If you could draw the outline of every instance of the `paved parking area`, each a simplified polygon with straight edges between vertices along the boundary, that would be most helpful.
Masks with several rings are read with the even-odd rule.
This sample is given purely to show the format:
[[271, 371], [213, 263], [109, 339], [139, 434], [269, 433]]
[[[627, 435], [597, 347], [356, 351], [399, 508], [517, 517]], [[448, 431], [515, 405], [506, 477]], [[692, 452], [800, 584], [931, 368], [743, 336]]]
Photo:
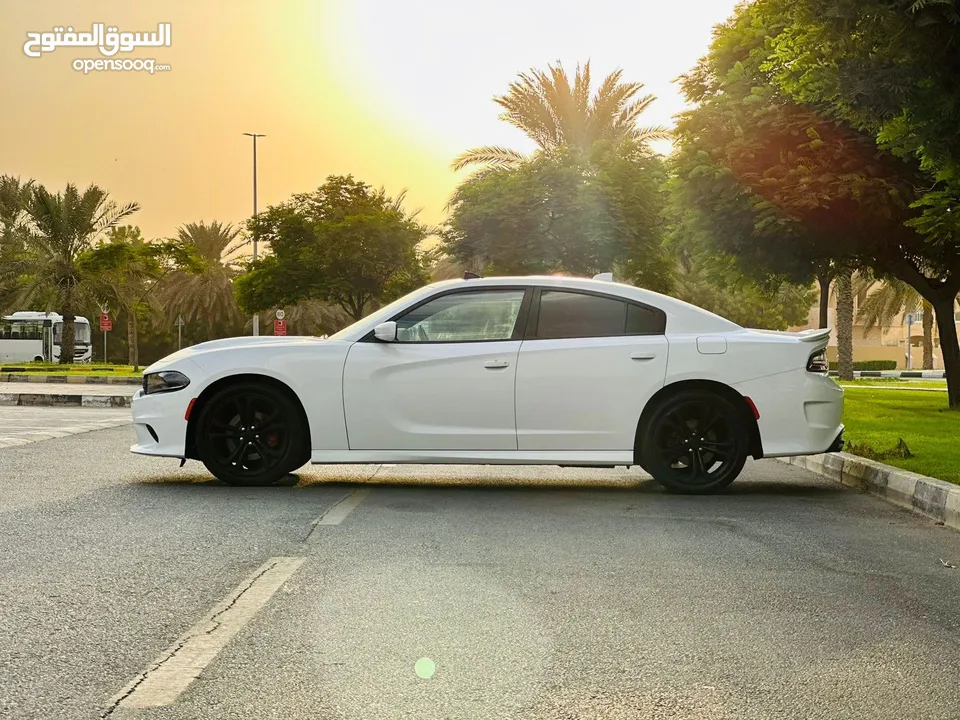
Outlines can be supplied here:
[[[798, 468], [770, 461], [751, 463], [726, 495], [699, 498], [666, 495], [639, 471], [397, 466], [307, 468], [278, 488], [229, 488], [216, 483], [198, 464], [130, 456], [131, 427], [115, 427], [0, 450], [0, 717], [21, 719], [200, 720], [251, 718], [350, 720], [517, 718], [535, 720], [839, 720], [956, 720], [960, 696], [960, 569], [960, 534], [866, 496], [844, 490]], [[78, 412], [98, 418], [111, 411], [0, 407], [0, 423], [66, 426]]]

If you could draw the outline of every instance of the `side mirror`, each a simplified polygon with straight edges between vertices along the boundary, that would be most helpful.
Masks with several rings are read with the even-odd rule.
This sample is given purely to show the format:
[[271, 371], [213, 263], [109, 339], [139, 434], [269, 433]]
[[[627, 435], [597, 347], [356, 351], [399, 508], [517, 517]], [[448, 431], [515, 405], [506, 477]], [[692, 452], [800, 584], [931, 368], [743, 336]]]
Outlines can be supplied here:
[[377, 340], [388, 342], [395, 342], [397, 338], [397, 324], [393, 321], [389, 321], [377, 325], [374, 329], [374, 334]]

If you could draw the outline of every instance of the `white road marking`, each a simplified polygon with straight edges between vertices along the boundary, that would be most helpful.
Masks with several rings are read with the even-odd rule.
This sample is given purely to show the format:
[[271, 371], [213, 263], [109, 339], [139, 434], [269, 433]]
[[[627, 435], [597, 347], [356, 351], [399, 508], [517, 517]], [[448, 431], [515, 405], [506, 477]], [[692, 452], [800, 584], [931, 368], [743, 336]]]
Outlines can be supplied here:
[[276, 557], [267, 561], [219, 603], [200, 621], [132, 681], [127, 687], [111, 700], [110, 707], [100, 716], [105, 719], [119, 707], [134, 708], [147, 708], [167, 706], [175, 701], [203, 671], [232, 638], [250, 622], [255, 615], [304, 562], [304, 557]]
[[[129, 425], [131, 422], [129, 418], [114, 418], [78, 425], [56, 426], [45, 426], [25, 425], [17, 427], [6, 425], [0, 426], [0, 448], [19, 446], [40, 441], [80, 434]], [[12, 430], [13, 434], [4, 434]]]
[[339, 525], [353, 510], [357, 508], [370, 493], [370, 489], [358, 489], [349, 494], [342, 500], [331, 508], [314, 522], [314, 527], [318, 525]]

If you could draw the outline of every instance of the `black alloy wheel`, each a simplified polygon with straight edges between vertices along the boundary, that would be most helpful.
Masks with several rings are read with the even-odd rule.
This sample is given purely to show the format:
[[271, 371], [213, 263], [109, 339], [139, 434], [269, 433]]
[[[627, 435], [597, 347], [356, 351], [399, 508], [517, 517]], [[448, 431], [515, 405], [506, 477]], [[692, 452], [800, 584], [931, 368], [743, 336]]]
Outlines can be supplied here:
[[735, 480], [744, 466], [748, 453], [744, 414], [725, 398], [708, 391], [692, 390], [679, 393], [665, 400], [657, 409], [647, 423], [640, 447], [644, 466], [656, 481], [672, 492], [687, 494], [707, 494], [723, 489]]
[[197, 422], [196, 443], [200, 459], [211, 473], [220, 480], [231, 485], [267, 485], [275, 483], [303, 464], [306, 430], [298, 407], [288, 394], [271, 386], [254, 383], [244, 383], [226, 387], [204, 403]]

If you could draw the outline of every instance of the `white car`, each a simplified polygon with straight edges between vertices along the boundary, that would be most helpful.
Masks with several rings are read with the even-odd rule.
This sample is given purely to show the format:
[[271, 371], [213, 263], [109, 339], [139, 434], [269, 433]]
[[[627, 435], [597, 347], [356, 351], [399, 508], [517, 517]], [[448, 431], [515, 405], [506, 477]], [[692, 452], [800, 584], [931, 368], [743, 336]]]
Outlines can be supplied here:
[[138, 454], [200, 460], [219, 480], [236, 485], [271, 484], [306, 464], [391, 463], [532, 464], [601, 467], [639, 465], [670, 491], [705, 494], [725, 487], [737, 477], [747, 459], [835, 452], [841, 448], [843, 391], [828, 375], [825, 353], [829, 329], [793, 333], [751, 330], [679, 300], [607, 279], [610, 275], [594, 278], [546, 277], [466, 278], [435, 283], [413, 292], [330, 337], [239, 337], [203, 343], [177, 352], [147, 368], [131, 408], [137, 439], [131, 450]]

